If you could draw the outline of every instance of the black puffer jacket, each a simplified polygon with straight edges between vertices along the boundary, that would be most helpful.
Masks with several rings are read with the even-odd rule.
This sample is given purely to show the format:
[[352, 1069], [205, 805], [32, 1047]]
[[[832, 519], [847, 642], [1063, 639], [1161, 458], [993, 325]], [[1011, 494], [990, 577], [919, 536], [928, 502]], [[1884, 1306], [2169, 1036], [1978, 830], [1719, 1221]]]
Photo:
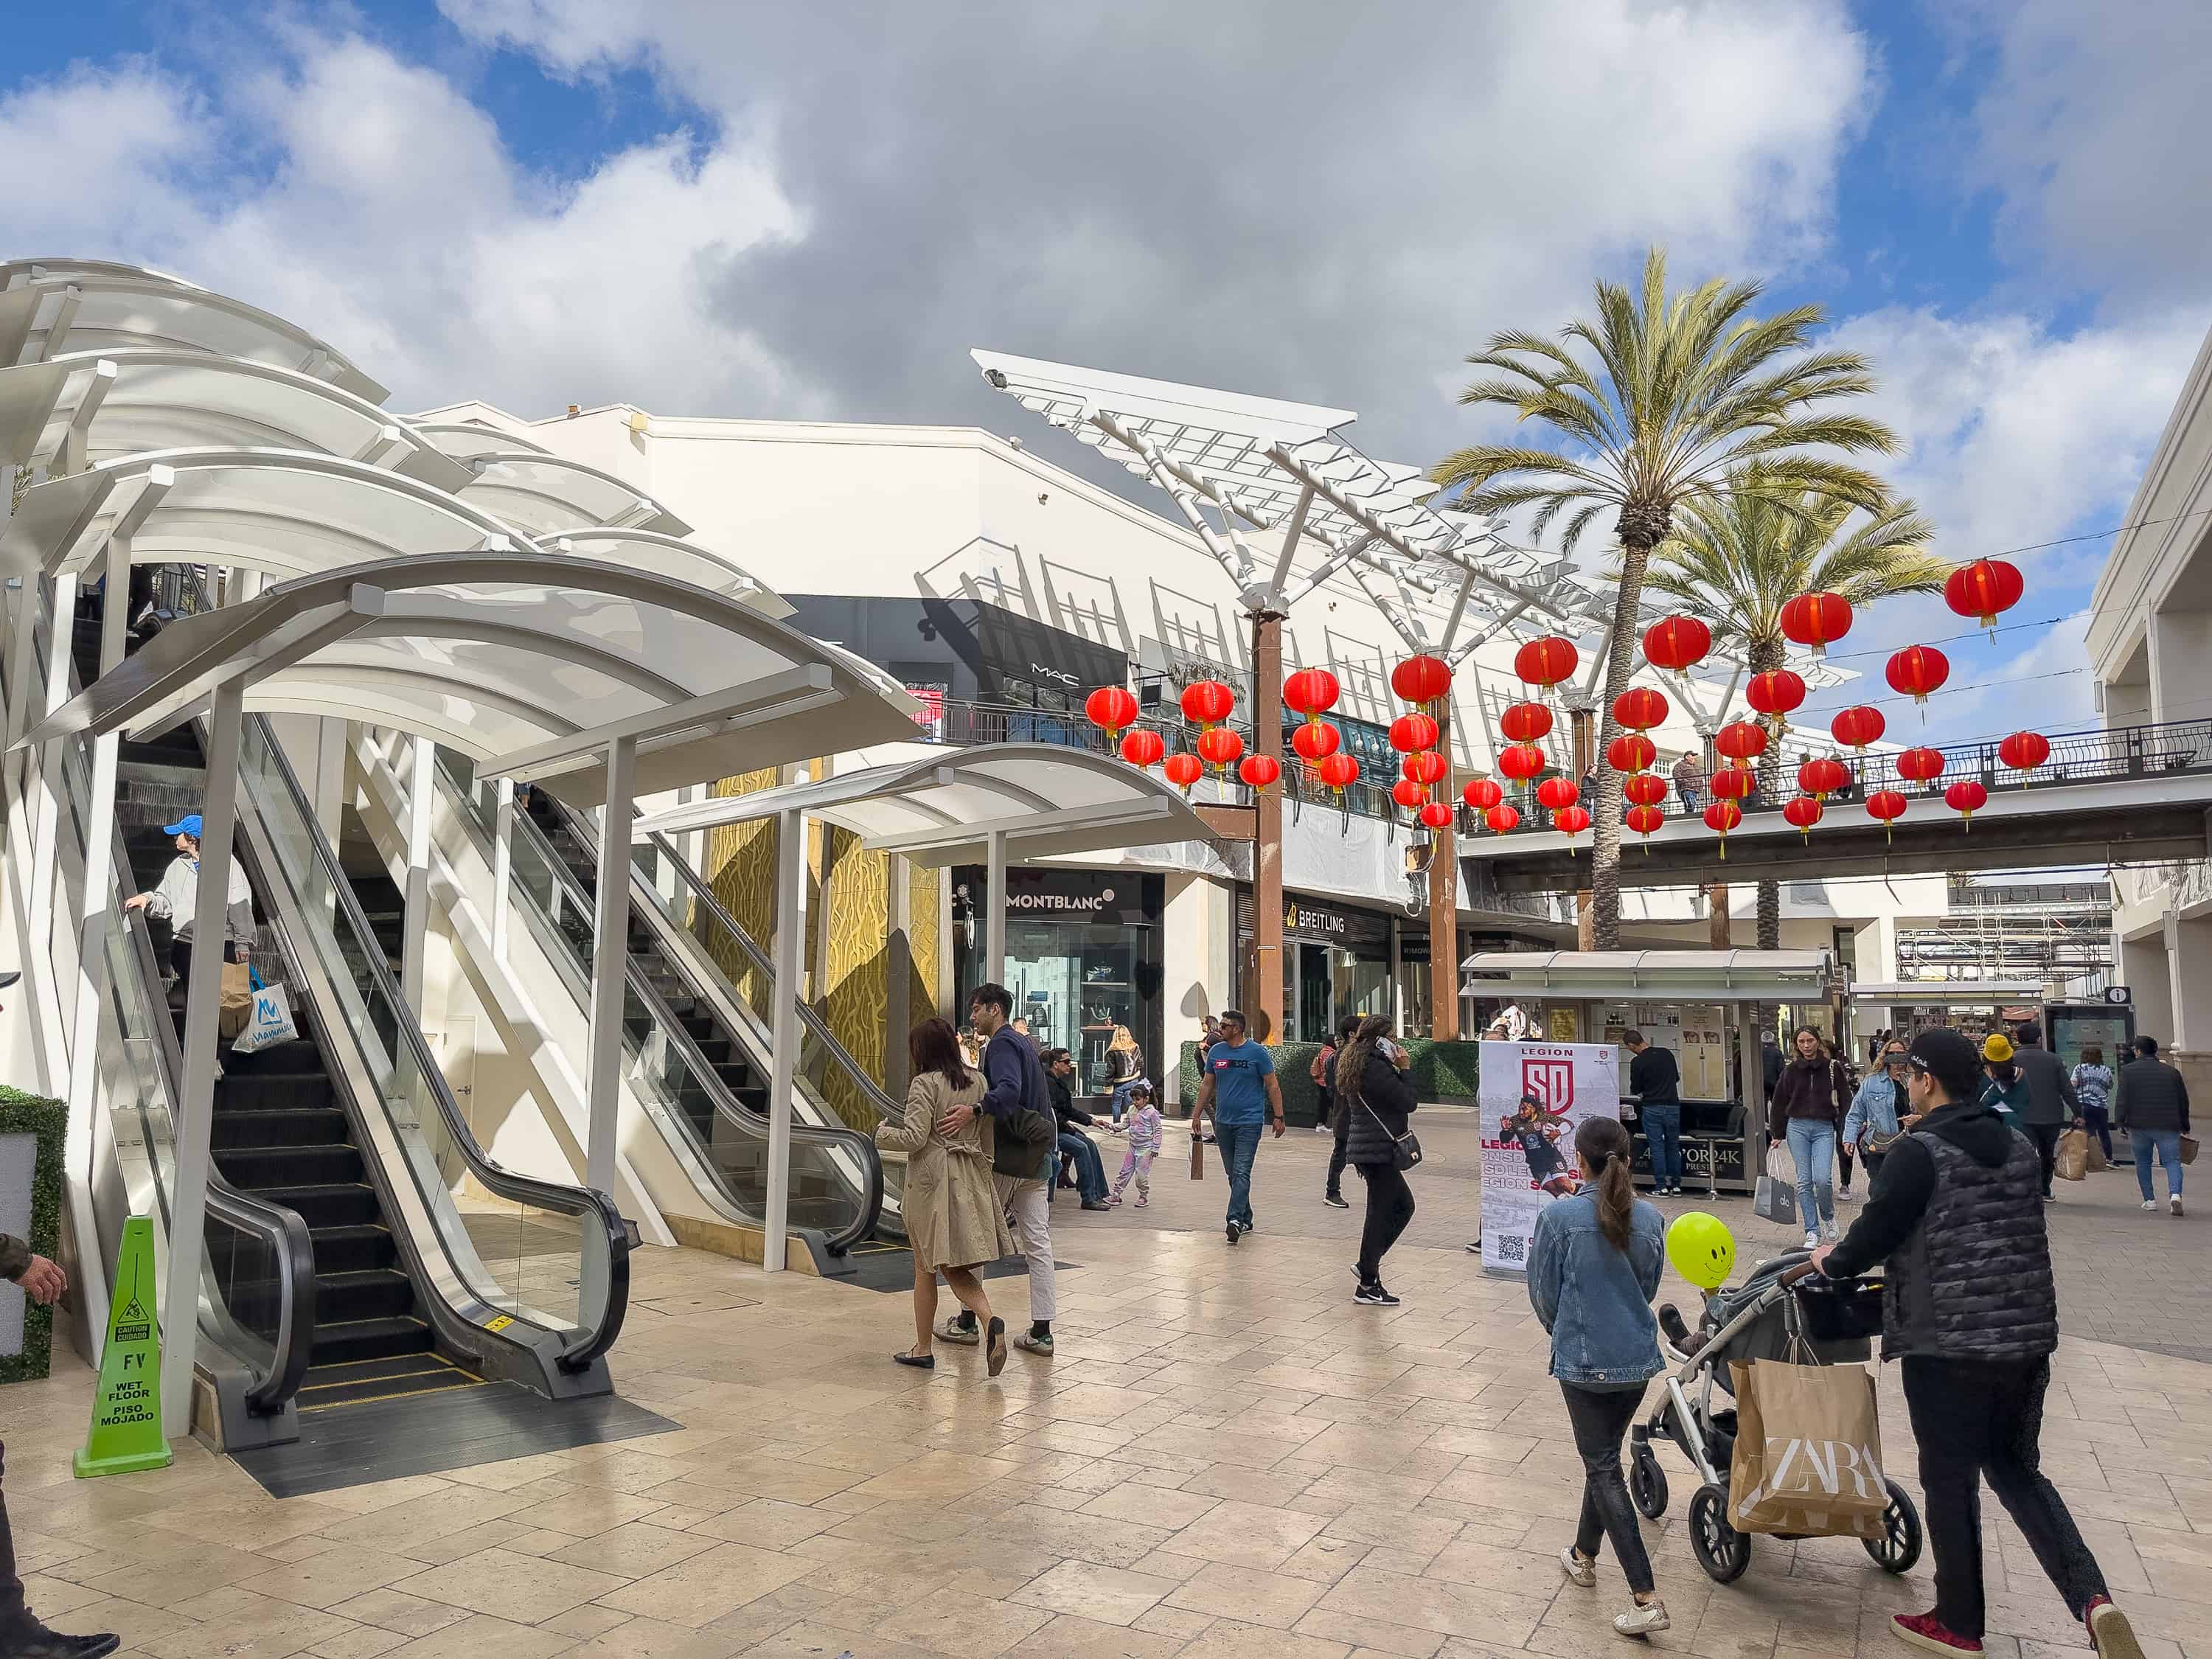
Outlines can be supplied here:
[[2180, 1072], [2154, 1056], [2142, 1056], [2128, 1062], [2118, 1071], [2115, 1095], [2115, 1125], [2130, 1130], [2189, 1132], [2191, 1127], [2189, 1095]]
[[1362, 1072], [1358, 1098], [1350, 1098], [1340, 1089], [1340, 1109], [1347, 1114], [1346, 1161], [1353, 1165], [1386, 1165], [1395, 1162], [1394, 1139], [1407, 1133], [1409, 1115], [1418, 1107], [1414, 1091], [1396, 1068], [1380, 1052], [1370, 1052]]

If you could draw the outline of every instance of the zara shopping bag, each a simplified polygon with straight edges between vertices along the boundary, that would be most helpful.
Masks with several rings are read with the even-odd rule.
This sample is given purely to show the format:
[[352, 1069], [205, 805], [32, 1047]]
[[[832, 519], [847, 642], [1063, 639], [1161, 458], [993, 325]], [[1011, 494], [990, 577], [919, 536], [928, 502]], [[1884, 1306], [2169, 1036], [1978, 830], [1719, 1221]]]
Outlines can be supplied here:
[[294, 1040], [299, 1034], [289, 1011], [288, 1000], [283, 987], [263, 983], [258, 972], [252, 975], [253, 998], [246, 1025], [234, 1043], [234, 1053], [249, 1054], [284, 1042]]
[[1772, 1359], [1730, 1364], [1737, 1396], [1738, 1426], [1730, 1472], [1729, 1522], [1740, 1531], [1772, 1534], [1880, 1537], [1889, 1496], [1881, 1465], [1874, 1379], [1864, 1366], [1796, 1364]]

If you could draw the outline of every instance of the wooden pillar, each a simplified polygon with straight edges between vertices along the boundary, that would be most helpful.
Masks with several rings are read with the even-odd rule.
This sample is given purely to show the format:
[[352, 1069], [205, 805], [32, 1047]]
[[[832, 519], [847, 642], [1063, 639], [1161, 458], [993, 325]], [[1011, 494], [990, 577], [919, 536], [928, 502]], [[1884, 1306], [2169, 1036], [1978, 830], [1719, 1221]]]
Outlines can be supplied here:
[[[1428, 897], [1431, 1022], [1431, 1036], [1439, 1042], [1459, 1039], [1459, 1010], [1456, 910], [1458, 883], [1455, 819], [1431, 831]], [[1437, 704], [1437, 751], [1445, 757], [1448, 767], [1437, 797], [1449, 805], [1455, 802], [1455, 781], [1450, 767], [1452, 701], [1449, 691]]]
[[[1280, 788], [1255, 792], [1254, 888], [1255, 903], [1252, 982], [1247, 986], [1244, 1005], [1260, 1039], [1271, 1044], [1281, 1041], [1284, 1011], [1283, 945], [1285, 901], [1282, 876], [1283, 793]], [[1279, 758], [1283, 756], [1281, 613], [1262, 610], [1253, 615], [1253, 751]]]
[[[1572, 775], [1577, 784], [1594, 771], [1596, 727], [1595, 707], [1585, 705], [1570, 708]], [[1592, 890], [1585, 886], [1577, 892], [1577, 950], [1589, 951], [1595, 949], [1595, 917]], [[1588, 810], [1595, 811], [1594, 805], [1586, 804]]]

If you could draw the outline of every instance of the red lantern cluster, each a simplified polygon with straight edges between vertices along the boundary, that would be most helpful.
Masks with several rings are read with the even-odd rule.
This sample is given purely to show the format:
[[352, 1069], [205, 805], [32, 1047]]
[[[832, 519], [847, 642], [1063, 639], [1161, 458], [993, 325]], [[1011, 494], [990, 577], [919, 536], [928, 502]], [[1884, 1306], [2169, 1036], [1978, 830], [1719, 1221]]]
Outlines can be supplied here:
[[1453, 815], [1450, 806], [1442, 802], [1431, 800], [1421, 806], [1418, 814], [1419, 822], [1425, 827], [1433, 830], [1440, 830], [1447, 828], [1452, 823]]
[[1624, 824], [1644, 837], [1645, 842], [1666, 823], [1666, 814], [1656, 805], [1641, 804], [1630, 808], [1624, 817]]
[[1783, 605], [1779, 618], [1782, 633], [1793, 642], [1810, 647], [1814, 656], [1825, 656], [1826, 644], [1846, 635], [1853, 621], [1851, 606], [1841, 595], [1830, 592], [1814, 592], [1797, 596]]
[[1840, 711], [1832, 720], [1830, 731], [1837, 742], [1863, 752], [1868, 745], [1880, 739], [1886, 729], [1886, 719], [1878, 709], [1866, 705], [1856, 705]]
[[1516, 675], [1526, 684], [1548, 688], [1571, 678], [1578, 664], [1578, 653], [1571, 641], [1559, 636], [1547, 636], [1525, 643], [1516, 653], [1514, 664]]
[[1756, 779], [1750, 770], [1743, 767], [1732, 765], [1717, 769], [1711, 777], [1709, 786], [1713, 795], [1722, 801], [1741, 801], [1749, 798], [1756, 790]]
[[1508, 833], [1517, 828], [1520, 822], [1520, 813], [1511, 804], [1501, 803], [1488, 809], [1483, 820], [1492, 831], [1501, 834]]
[[1579, 800], [1580, 792], [1577, 783], [1563, 775], [1556, 775], [1544, 781], [1536, 789], [1536, 799], [1540, 805], [1555, 813], [1577, 805]]
[[1974, 618], [1985, 629], [1995, 629], [1996, 616], [2015, 605], [2024, 594], [2024, 581], [2019, 568], [2002, 560], [1984, 558], [1954, 571], [1945, 584], [1945, 603], [1958, 615]]
[[1400, 806], [1410, 811], [1419, 808], [1429, 802], [1429, 792], [1423, 785], [1410, 779], [1401, 779], [1393, 785], [1391, 793], [1393, 800]]
[[1085, 714], [1094, 725], [1105, 731], [1110, 741], [1118, 738], [1122, 730], [1133, 725], [1138, 716], [1139, 708], [1136, 697], [1123, 687], [1106, 686], [1093, 690], [1085, 700]]
[[1399, 663], [1391, 675], [1392, 690], [1401, 700], [1419, 705], [1437, 702], [1449, 694], [1452, 680], [1452, 668], [1440, 658], [1420, 653]]
[[1655, 764], [1656, 758], [1656, 746], [1649, 737], [1641, 732], [1627, 732], [1615, 738], [1607, 746], [1607, 764], [1616, 771], [1631, 775], [1643, 773]]
[[1948, 678], [1949, 665], [1946, 655], [1933, 647], [1915, 645], [1895, 653], [1888, 659], [1884, 675], [1893, 690], [1912, 696], [1917, 703], [1924, 704], [1928, 697], [1940, 689]]
[[1233, 711], [1235, 701], [1232, 689], [1219, 681], [1200, 680], [1188, 684], [1181, 694], [1180, 707], [1186, 719], [1205, 729], [1226, 720]]
[[1555, 812], [1553, 818], [1553, 827], [1570, 839], [1571, 857], [1573, 852], [1571, 842], [1572, 837], [1589, 828], [1592, 821], [1589, 812], [1580, 805], [1572, 805]]
[[1626, 777], [1623, 785], [1623, 793], [1626, 799], [1634, 805], [1649, 807], [1663, 807], [1668, 790], [1667, 781], [1656, 774], [1642, 773]]
[[1711, 647], [1711, 634], [1708, 624], [1696, 617], [1679, 615], [1664, 617], [1644, 632], [1643, 644], [1646, 660], [1657, 669], [1678, 672], [1686, 670], [1703, 660]]
[[1359, 775], [1359, 765], [1352, 757], [1339, 752], [1331, 752], [1320, 760], [1315, 769], [1321, 781], [1340, 798], [1345, 791]]
[[1666, 697], [1657, 690], [1645, 687], [1632, 687], [1615, 700], [1613, 708], [1615, 721], [1620, 726], [1640, 732], [1662, 724], [1668, 716], [1668, 706]]
[[1741, 810], [1733, 800], [1717, 799], [1705, 809], [1703, 817], [1707, 827], [1716, 832], [1720, 837], [1720, 858], [1725, 861], [1725, 839], [1728, 833], [1740, 826], [1742, 821]]

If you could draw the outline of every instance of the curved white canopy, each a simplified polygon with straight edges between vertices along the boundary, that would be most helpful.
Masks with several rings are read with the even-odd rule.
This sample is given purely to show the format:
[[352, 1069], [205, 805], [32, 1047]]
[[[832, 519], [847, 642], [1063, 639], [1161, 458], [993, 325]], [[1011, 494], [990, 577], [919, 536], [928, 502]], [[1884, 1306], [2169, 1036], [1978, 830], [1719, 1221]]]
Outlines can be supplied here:
[[644, 794], [911, 735], [920, 705], [847, 657], [728, 597], [635, 570], [539, 552], [511, 555], [446, 554], [378, 561], [286, 583], [252, 600], [179, 621], [89, 688], [32, 737], [39, 742], [72, 731], [143, 732], [165, 729], [230, 679], [244, 679], [246, 708], [356, 719], [422, 734], [469, 756], [482, 773], [540, 783], [579, 806], [604, 799], [605, 750], [619, 736], [637, 739], [637, 790]]
[[25, 260], [0, 265], [0, 364], [40, 362], [70, 352], [151, 347], [181, 349], [276, 364], [323, 379], [380, 404], [387, 391], [328, 343], [268, 312], [179, 279], [144, 269], [94, 262]]
[[673, 536], [687, 534], [692, 526], [613, 474], [567, 459], [511, 447], [471, 455], [465, 462], [478, 476], [460, 493], [534, 538], [592, 527], [639, 528]]
[[981, 861], [992, 833], [1004, 834], [1007, 860], [1212, 838], [1209, 829], [1176, 791], [1152, 773], [1087, 750], [1049, 744], [993, 744], [942, 751], [915, 761], [868, 769], [744, 795], [717, 797], [647, 817], [637, 826], [641, 831], [680, 832], [757, 818], [793, 808], [854, 832], [866, 847], [893, 851], [927, 867]]
[[465, 461], [477, 456], [510, 452], [549, 456], [552, 452], [526, 439], [474, 421], [456, 422], [416, 422], [415, 430], [448, 455]]
[[72, 432], [82, 436], [81, 462], [100, 462], [131, 453], [190, 447], [312, 450], [392, 470], [452, 491], [473, 481], [471, 471], [429, 442], [405, 422], [331, 381], [264, 362], [165, 348], [137, 348], [105, 352], [76, 352], [46, 362], [0, 368], [0, 461], [27, 465], [59, 456]]
[[541, 538], [539, 544], [548, 550], [645, 570], [731, 595], [776, 618], [794, 615], [795, 608], [734, 562], [702, 545], [672, 536], [635, 529], [592, 528]]
[[0, 531], [0, 574], [76, 572], [102, 556], [111, 535], [128, 533], [133, 562], [195, 562], [264, 572], [283, 580], [389, 556], [483, 547], [520, 548], [526, 541], [493, 516], [429, 484], [358, 462], [300, 451], [184, 449], [133, 455], [33, 487]]

